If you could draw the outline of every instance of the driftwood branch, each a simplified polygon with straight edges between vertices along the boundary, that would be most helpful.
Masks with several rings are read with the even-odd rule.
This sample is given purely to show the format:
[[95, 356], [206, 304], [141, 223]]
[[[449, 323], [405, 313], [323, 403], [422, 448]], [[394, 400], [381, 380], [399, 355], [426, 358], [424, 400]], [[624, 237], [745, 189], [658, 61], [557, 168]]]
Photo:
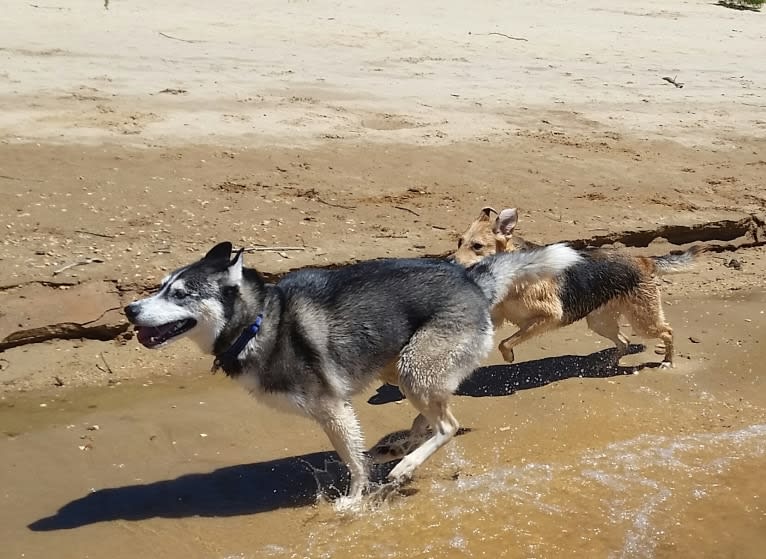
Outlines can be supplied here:
[[129, 323], [125, 322], [110, 324], [87, 326], [78, 323], [66, 322], [14, 332], [0, 341], [0, 352], [14, 347], [43, 342], [54, 339], [90, 339], [104, 341], [112, 340], [129, 328]]

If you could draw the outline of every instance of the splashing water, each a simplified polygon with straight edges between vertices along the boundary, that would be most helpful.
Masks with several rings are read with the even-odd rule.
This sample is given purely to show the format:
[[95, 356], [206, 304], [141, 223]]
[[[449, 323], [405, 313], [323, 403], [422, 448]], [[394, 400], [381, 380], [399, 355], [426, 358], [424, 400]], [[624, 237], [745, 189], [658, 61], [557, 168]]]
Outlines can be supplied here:
[[258, 557], [410, 557], [417, 555], [477, 557], [490, 552], [505, 557], [545, 557], [578, 550], [613, 559], [653, 556], [666, 528], [683, 520], [684, 508], [692, 502], [709, 498], [717, 478], [738, 463], [766, 456], [766, 424], [757, 424], [737, 431], [680, 435], [671, 437], [644, 435], [580, 453], [566, 463], [528, 463], [510, 466], [494, 466], [473, 475], [455, 475], [456, 470], [482, 467], [479, 457], [468, 461], [456, 443], [446, 450], [445, 471], [430, 483], [420, 483], [420, 494], [410, 499], [389, 499], [376, 507], [365, 507], [363, 514], [342, 517], [328, 510], [309, 525], [310, 535], [290, 550], [272, 545], [259, 551]]

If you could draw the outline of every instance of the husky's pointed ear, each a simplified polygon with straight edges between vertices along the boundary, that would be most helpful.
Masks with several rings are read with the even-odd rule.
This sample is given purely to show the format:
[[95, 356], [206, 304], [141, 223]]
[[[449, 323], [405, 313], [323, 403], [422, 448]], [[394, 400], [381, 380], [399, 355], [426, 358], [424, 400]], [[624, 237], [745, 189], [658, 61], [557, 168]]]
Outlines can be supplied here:
[[490, 207], [483, 207], [477, 219], [479, 221], [488, 221], [490, 220], [490, 216], [492, 213], [496, 214], [498, 213], [494, 208]]
[[241, 283], [243, 274], [243, 262], [244, 248], [241, 248], [236, 254], [233, 259], [229, 264], [228, 268], [229, 278], [229, 285], [238, 285]]
[[224, 260], [228, 261], [230, 259], [232, 250], [232, 243], [227, 241], [218, 244], [208, 251], [204, 258], [206, 260]]
[[511, 235], [518, 222], [518, 212], [516, 208], [509, 208], [501, 211], [498, 215], [494, 228], [495, 232], [507, 237]]

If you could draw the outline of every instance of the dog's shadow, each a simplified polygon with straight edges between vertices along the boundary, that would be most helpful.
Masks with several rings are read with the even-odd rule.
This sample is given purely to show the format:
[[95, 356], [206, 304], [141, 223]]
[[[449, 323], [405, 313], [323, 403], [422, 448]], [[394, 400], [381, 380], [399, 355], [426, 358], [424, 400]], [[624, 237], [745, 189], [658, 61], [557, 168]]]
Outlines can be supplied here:
[[[319, 452], [306, 455], [256, 463], [224, 467], [210, 472], [189, 474], [167, 480], [98, 490], [66, 504], [54, 514], [31, 523], [28, 528], [33, 531], [50, 531], [70, 529], [101, 522], [119, 520], [141, 520], [150, 518], [221, 517], [256, 514], [283, 508], [296, 508], [314, 504], [321, 495], [333, 500], [347, 492], [349, 481], [348, 471], [333, 452]], [[383, 464], [372, 466], [371, 479], [379, 484], [395, 464]]]
[[[348, 471], [333, 452], [322, 452], [301, 456], [227, 467], [204, 473], [194, 473], [167, 480], [98, 490], [66, 504], [54, 514], [31, 523], [28, 528], [34, 531], [50, 531], [70, 529], [100, 522], [119, 520], [140, 520], [149, 518], [220, 517], [255, 514], [285, 508], [306, 506], [315, 503], [319, 495], [332, 499], [346, 493], [349, 481]], [[498, 365], [480, 368], [460, 386], [457, 394], [478, 397], [509, 395], [519, 390], [538, 387], [563, 379], [575, 377], [603, 377], [631, 374], [642, 367], [616, 367], [610, 364], [614, 350], [605, 350], [588, 356], [562, 356], [509, 365]], [[373, 405], [403, 399], [396, 386], [385, 385], [368, 401]], [[384, 480], [394, 463], [373, 466], [370, 478], [379, 483]], [[631, 354], [642, 350], [643, 346], [631, 346]]]
[[[463, 381], [456, 392], [457, 395], [476, 397], [493, 397], [510, 395], [519, 390], [536, 388], [565, 379], [580, 377], [585, 378], [601, 378], [634, 374], [641, 369], [658, 366], [654, 364], [647, 364], [636, 366], [619, 366], [614, 363], [614, 349], [606, 349], [586, 356], [570, 355], [551, 357], [519, 363], [487, 366], [478, 368], [472, 375]], [[404, 399], [397, 386], [383, 384], [367, 402], [374, 405], [384, 404]], [[645, 346], [638, 344], [630, 344], [628, 354], [640, 353], [645, 350]]]

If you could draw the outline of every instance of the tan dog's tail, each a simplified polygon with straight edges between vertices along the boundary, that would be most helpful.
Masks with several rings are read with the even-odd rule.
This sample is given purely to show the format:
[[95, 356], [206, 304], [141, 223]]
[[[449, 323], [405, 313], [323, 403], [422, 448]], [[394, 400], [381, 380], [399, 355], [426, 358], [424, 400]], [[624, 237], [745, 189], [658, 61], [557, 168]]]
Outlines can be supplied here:
[[661, 276], [671, 274], [689, 271], [695, 264], [698, 256], [708, 249], [703, 245], [695, 245], [685, 251], [681, 252], [670, 253], [666, 255], [651, 257], [651, 260], [654, 265], [654, 273]]

